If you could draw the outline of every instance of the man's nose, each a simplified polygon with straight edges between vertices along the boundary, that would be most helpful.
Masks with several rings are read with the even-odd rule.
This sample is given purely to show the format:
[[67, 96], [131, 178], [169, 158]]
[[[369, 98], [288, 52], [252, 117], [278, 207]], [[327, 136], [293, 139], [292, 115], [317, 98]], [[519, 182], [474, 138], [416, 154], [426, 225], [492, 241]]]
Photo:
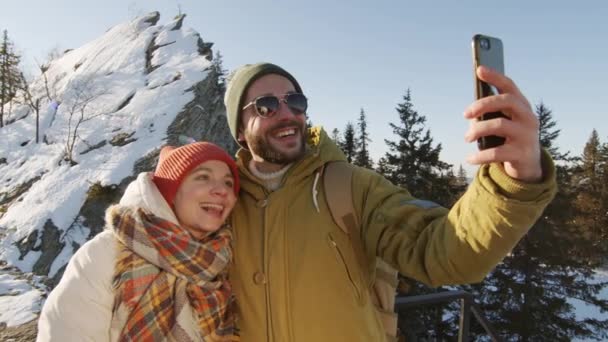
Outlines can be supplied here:
[[291, 119], [291, 117], [295, 115], [291, 110], [287, 104], [284, 99], [279, 99], [279, 106], [278, 106], [276, 115], [278, 119]]

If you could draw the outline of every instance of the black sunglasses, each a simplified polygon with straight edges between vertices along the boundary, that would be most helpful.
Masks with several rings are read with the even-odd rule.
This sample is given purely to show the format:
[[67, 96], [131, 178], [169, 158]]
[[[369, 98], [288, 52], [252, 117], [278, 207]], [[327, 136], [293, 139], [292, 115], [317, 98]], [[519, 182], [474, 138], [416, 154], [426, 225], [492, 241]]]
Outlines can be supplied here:
[[282, 98], [272, 95], [266, 95], [258, 97], [243, 107], [242, 110], [247, 109], [250, 105], [255, 105], [255, 112], [260, 116], [266, 118], [274, 116], [277, 112], [281, 101], [285, 103], [294, 115], [300, 115], [305, 113], [308, 105], [306, 97], [300, 93], [289, 93], [282, 96]]

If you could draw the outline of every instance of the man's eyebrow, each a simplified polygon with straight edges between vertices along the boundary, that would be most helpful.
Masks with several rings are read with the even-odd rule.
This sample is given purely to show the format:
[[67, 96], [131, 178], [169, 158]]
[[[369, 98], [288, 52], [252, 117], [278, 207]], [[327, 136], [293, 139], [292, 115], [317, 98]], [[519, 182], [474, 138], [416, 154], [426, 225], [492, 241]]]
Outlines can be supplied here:
[[260, 97], [267, 96], [274, 96], [274, 94], [270, 92], [265, 92], [267, 93], [260, 94], [254, 97], [254, 99], [256, 99]]

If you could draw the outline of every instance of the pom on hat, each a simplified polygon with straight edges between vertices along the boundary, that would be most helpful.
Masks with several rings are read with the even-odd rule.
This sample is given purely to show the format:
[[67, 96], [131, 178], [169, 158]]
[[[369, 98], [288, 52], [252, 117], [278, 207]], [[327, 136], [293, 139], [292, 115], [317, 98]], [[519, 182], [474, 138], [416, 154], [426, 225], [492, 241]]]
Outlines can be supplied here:
[[217, 145], [207, 142], [198, 142], [178, 147], [166, 146], [161, 149], [157, 166], [153, 176], [153, 180], [159, 190], [169, 205], [173, 205], [174, 198], [181, 183], [191, 170], [203, 163], [210, 160], [216, 160], [221, 161], [227, 164], [234, 178], [234, 183], [233, 188], [235, 195], [238, 195], [239, 187], [239, 181], [238, 172], [236, 164], [229, 154]]

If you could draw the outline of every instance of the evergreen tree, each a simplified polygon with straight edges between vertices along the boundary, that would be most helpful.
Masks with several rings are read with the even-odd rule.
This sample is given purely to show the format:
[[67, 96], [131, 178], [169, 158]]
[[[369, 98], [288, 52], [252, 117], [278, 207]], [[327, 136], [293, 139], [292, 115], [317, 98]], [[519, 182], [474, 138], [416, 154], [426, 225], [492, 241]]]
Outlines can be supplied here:
[[583, 175], [585, 178], [581, 180], [594, 186], [597, 184], [598, 178], [600, 171], [601, 167], [601, 163], [600, 148], [601, 145], [598, 133], [594, 128], [591, 135], [584, 148], [582, 158], [582, 169]]
[[467, 174], [465, 170], [462, 165], [459, 165], [459, 168], [457, 178], [460, 185], [462, 185], [466, 186], [468, 183], [468, 179]]
[[[429, 130], [425, 128], [426, 118], [414, 109], [409, 88], [403, 98], [403, 102], [398, 104], [396, 109], [399, 116], [399, 123], [389, 123], [396, 137], [395, 141], [384, 139], [390, 150], [379, 161], [379, 172], [385, 174], [394, 184], [404, 187], [416, 197], [428, 199], [446, 206], [452, 205], [457, 192], [453, 186], [456, 178], [451, 171], [451, 165], [440, 160], [441, 144], [435, 145]], [[408, 340], [414, 340], [418, 338], [425, 340], [443, 340], [450, 339], [453, 333], [449, 322], [444, 320], [444, 307], [424, 307], [411, 310], [402, 310], [398, 313], [400, 317], [399, 325], [401, 330], [408, 333]], [[407, 295], [417, 295], [437, 292], [442, 289], [430, 289], [422, 284], [401, 276], [401, 288], [406, 290]]]
[[354, 163], [356, 165], [367, 168], [372, 169], [373, 163], [369, 155], [368, 144], [371, 140], [367, 131], [367, 123], [365, 113], [362, 107], [358, 121], [359, 135], [356, 139], [358, 145], [356, 149]]
[[[559, 191], [554, 200], [539, 219], [513, 250], [482, 284], [470, 287], [475, 293], [492, 325], [506, 340], [523, 341], [549, 340], [553, 341], [570, 340], [574, 338], [605, 338], [608, 331], [608, 319], [602, 320], [582, 319], [574, 315], [574, 308], [568, 298], [573, 298], [595, 306], [602, 310], [608, 309], [608, 302], [599, 298], [598, 293], [606, 284], [589, 281], [596, 265], [576, 256], [579, 246], [588, 246], [587, 241], [578, 234], [571, 222], [576, 212], [573, 203], [574, 193], [570, 185], [570, 172], [567, 167], [557, 168], [557, 175]], [[562, 155], [555, 145], [555, 140], [559, 135], [559, 130], [550, 131], [555, 127], [550, 111], [540, 110], [543, 114], [540, 131], [541, 145], [556, 156]]]
[[454, 202], [463, 195], [468, 187], [469, 182], [467, 173], [461, 164], [459, 167], [457, 175], [453, 177], [453, 184], [450, 185], [454, 190], [455, 195], [453, 199]]
[[310, 115], [309, 117], [307, 113], [306, 116], [307, 114], [306, 119], [306, 127], [309, 128], [314, 127], [314, 124], [310, 118]]
[[378, 161], [376, 169], [376, 172], [388, 179], [390, 178], [389, 175], [391, 174], [390, 167], [385, 157], [381, 157]]
[[335, 128], [332, 131], [331, 138], [334, 142], [336, 145], [341, 146], [342, 144], [341, 138], [340, 137], [340, 133], [339, 129]]
[[577, 192], [575, 204], [578, 211], [575, 220], [578, 229], [577, 233], [582, 235], [590, 241], [591, 245], [581, 249], [579, 257], [599, 262], [605, 260], [608, 252], [608, 201], [608, 163], [608, 146], [601, 144], [597, 131], [594, 129], [584, 148], [583, 153], [580, 159], [580, 164], [575, 173], [573, 182]]
[[344, 132], [341, 146], [340, 146], [344, 153], [349, 163], [353, 162], [355, 156], [356, 150], [355, 135], [355, 131], [354, 126], [350, 121], [346, 125]]
[[397, 137], [396, 141], [385, 139], [390, 151], [386, 153], [386, 159], [392, 170], [389, 178], [393, 183], [404, 187], [410, 191], [415, 197], [432, 199], [445, 205], [451, 201], [451, 195], [447, 193], [449, 187], [445, 175], [452, 166], [440, 160], [441, 144], [434, 146], [430, 131], [425, 128], [426, 117], [420, 114], [414, 109], [410, 92], [409, 88], [403, 98], [403, 102], [396, 107], [400, 120], [398, 124], [390, 123], [393, 132]]
[[[600, 181], [601, 187], [600, 188], [603, 208], [606, 209], [603, 211], [607, 222], [608, 223], [608, 141], [607, 143], [603, 143], [599, 151], [600, 166], [599, 169], [600, 177]], [[608, 245], [608, 235], [605, 235], [606, 238], [602, 240]], [[604, 226], [608, 229], [608, 224], [607, 225]]]
[[5, 109], [5, 105], [12, 101], [17, 93], [17, 90], [21, 88], [21, 73], [18, 66], [20, 62], [20, 57], [14, 50], [13, 44], [9, 39], [7, 30], [4, 30], [2, 41], [0, 44], [0, 127], [4, 127], [5, 114], [10, 114]]
[[218, 50], [212, 60], [211, 67], [211, 71], [212, 75], [216, 80], [216, 82], [222, 91], [226, 91], [226, 78], [228, 73], [228, 69], [224, 69], [223, 62], [223, 55]]
[[563, 161], [568, 160], [568, 153], [562, 154], [554, 144], [555, 139], [559, 136], [561, 130], [557, 129], [554, 129], [557, 124], [553, 119], [552, 115], [552, 111], [541, 102], [540, 104], [536, 105], [536, 111], [539, 121], [539, 133], [541, 145], [549, 152], [555, 161]]

